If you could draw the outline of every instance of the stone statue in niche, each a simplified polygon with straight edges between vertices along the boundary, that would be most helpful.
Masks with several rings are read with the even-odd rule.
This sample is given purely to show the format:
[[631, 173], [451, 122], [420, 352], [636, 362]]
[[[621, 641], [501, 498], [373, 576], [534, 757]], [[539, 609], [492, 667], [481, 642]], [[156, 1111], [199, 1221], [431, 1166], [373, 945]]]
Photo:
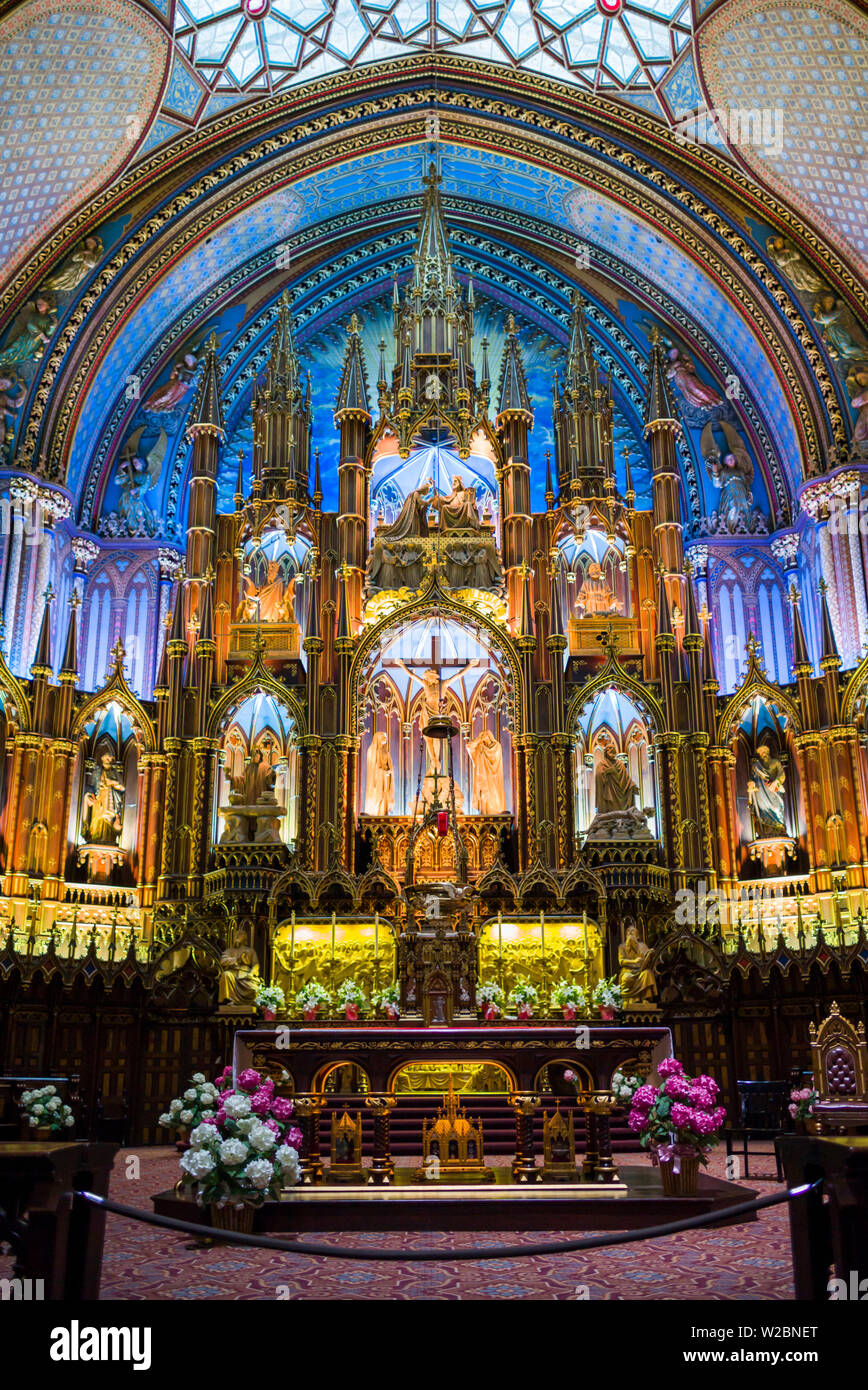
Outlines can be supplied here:
[[247, 758], [241, 758], [236, 744], [224, 750], [224, 763], [230, 788], [227, 806], [219, 807], [225, 825], [218, 842], [222, 845], [254, 844], [269, 845], [282, 844], [281, 823], [287, 807], [278, 802], [275, 790], [277, 773], [274, 756], [276, 745], [271, 739], [264, 738]]
[[622, 607], [603, 575], [602, 567], [598, 561], [592, 561], [588, 567], [587, 575], [579, 589], [574, 606], [579, 617], [608, 616], [620, 614]]
[[645, 813], [634, 804], [639, 793], [611, 738], [602, 743], [600, 762], [597, 767], [595, 780], [596, 792], [596, 813], [587, 834], [587, 841], [606, 840], [648, 840], [652, 838]]
[[723, 420], [718, 424], [725, 438], [725, 447], [719, 448], [712, 423], [707, 424], [702, 431], [700, 447], [708, 475], [714, 487], [720, 491], [719, 506], [703, 524], [708, 533], [729, 535], [765, 533], [767, 529], [765, 519], [753, 505], [752, 489], [754, 465], [738, 430]]
[[481, 532], [482, 526], [477, 509], [475, 489], [471, 486], [465, 486], [457, 474], [452, 480], [452, 490], [448, 497], [433, 496], [431, 504], [438, 514], [441, 531], [459, 530], [464, 531]]
[[[420, 675], [409, 669], [400, 658], [396, 663], [411, 680], [419, 682], [422, 688], [422, 700], [421, 723], [423, 727], [433, 719], [441, 714], [441, 706], [448, 688], [459, 680], [467, 669], [482, 666], [481, 658], [474, 658], [464, 668], [445, 680], [441, 680], [439, 672], [433, 669], [427, 669]], [[426, 778], [436, 772], [441, 774], [441, 740], [424, 737], [426, 752]]]
[[85, 827], [86, 843], [93, 845], [118, 846], [122, 832], [125, 796], [123, 773], [112, 752], [105, 750], [98, 756], [98, 763], [89, 788], [85, 793], [84, 804], [86, 810]]
[[373, 733], [367, 755], [365, 809], [366, 815], [385, 816], [389, 815], [394, 804], [394, 774], [387, 733], [383, 731]]
[[758, 840], [787, 836], [785, 820], [785, 791], [786, 777], [783, 765], [777, 756], [773, 755], [767, 743], [760, 743], [750, 761], [750, 771], [747, 788], [754, 838]]
[[478, 811], [484, 815], [498, 815], [506, 812], [506, 804], [502, 747], [490, 729], [485, 729], [474, 738], [467, 740], [467, 748], [474, 771], [473, 788], [473, 801]]

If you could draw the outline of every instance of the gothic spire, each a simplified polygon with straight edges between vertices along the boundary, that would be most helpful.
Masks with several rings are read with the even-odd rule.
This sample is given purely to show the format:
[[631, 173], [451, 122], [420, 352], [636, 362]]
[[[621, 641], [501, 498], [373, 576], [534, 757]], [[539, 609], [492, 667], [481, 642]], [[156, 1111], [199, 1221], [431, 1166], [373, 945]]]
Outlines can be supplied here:
[[838, 650], [828, 604], [826, 583], [822, 578], [818, 586], [821, 608], [821, 658], [820, 662], [821, 670], [834, 670], [841, 667], [841, 657]]
[[586, 308], [585, 302], [578, 290], [574, 290], [572, 297], [572, 307], [570, 331], [570, 342], [567, 355], [566, 374], [566, 384], [569, 389], [592, 396], [597, 386], [597, 369], [587, 329]]
[[271, 353], [267, 369], [267, 381], [266, 394], [267, 406], [287, 408], [292, 406], [298, 383], [299, 367], [293, 336], [289, 294], [284, 289], [279, 303], [277, 327], [272, 342]]
[[514, 316], [510, 313], [507, 319], [506, 328], [507, 338], [503, 354], [498, 392], [499, 402], [497, 421], [512, 416], [522, 416], [532, 423], [533, 418]]
[[427, 177], [423, 181], [426, 187], [420, 230], [414, 261], [414, 275], [411, 287], [413, 293], [426, 297], [455, 292], [452, 259], [444, 222], [440, 193], [441, 178], [432, 163]]
[[31, 669], [31, 674], [46, 677], [52, 674], [51, 635], [51, 606], [54, 596], [50, 584], [44, 595], [44, 604], [34, 660]]
[[218, 340], [215, 332], [212, 332], [207, 344], [202, 372], [199, 380], [187, 430], [188, 436], [193, 437], [200, 431], [213, 433], [225, 437], [225, 423], [221, 393], [221, 375], [217, 355]]
[[347, 329], [347, 341], [334, 415], [337, 424], [344, 418], [363, 418], [370, 421], [371, 417], [369, 401], [367, 375], [358, 319], [354, 312]]
[[77, 631], [78, 625], [77, 614], [80, 603], [78, 591], [74, 589], [70, 598], [70, 613], [63, 658], [59, 675], [62, 680], [64, 677], [76, 680], [78, 675], [78, 636]]
[[813, 665], [809, 656], [805, 634], [800, 612], [799, 595], [794, 585], [790, 592], [790, 599], [792, 615], [794, 658], [794, 674], [813, 674]]
[[678, 422], [671, 400], [663, 357], [662, 344], [658, 328], [654, 327], [651, 332], [651, 352], [649, 363], [644, 423], [646, 431], [663, 422]]

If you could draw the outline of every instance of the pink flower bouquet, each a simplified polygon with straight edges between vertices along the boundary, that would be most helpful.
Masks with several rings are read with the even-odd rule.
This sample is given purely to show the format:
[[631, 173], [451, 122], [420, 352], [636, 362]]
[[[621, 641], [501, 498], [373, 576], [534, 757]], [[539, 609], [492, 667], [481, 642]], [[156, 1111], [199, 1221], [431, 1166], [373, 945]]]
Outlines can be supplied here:
[[301, 1132], [290, 1123], [293, 1111], [292, 1101], [274, 1095], [274, 1082], [250, 1067], [237, 1077], [237, 1088], [233, 1088], [231, 1068], [227, 1068], [215, 1084], [215, 1109], [192, 1130], [189, 1136], [189, 1147], [180, 1160], [183, 1183], [193, 1189], [199, 1203], [260, 1205], [269, 1196], [276, 1197], [281, 1188], [298, 1181], [298, 1150], [302, 1140]]
[[657, 1070], [663, 1084], [656, 1086], [646, 1083], [634, 1092], [628, 1123], [630, 1129], [639, 1135], [642, 1147], [651, 1150], [655, 1160], [672, 1158], [679, 1166], [681, 1157], [697, 1156], [704, 1165], [707, 1161], [707, 1154], [719, 1138], [719, 1131], [726, 1117], [725, 1108], [717, 1104], [719, 1088], [711, 1076], [688, 1077], [678, 1059], [670, 1058], [660, 1062]]
[[790, 1094], [790, 1102], [788, 1110], [792, 1120], [803, 1121], [813, 1118], [815, 1105], [819, 1098], [818, 1093], [811, 1088], [807, 1087], [802, 1089], [793, 1089]]

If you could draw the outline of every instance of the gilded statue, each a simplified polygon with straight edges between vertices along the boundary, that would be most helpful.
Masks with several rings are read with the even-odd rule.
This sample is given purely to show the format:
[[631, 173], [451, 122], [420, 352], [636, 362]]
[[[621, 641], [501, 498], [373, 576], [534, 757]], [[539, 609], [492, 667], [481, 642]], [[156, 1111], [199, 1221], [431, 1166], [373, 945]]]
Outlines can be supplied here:
[[247, 622], [284, 623], [295, 621], [295, 591], [297, 580], [295, 576], [286, 581], [281, 577], [279, 559], [267, 562], [266, 578], [263, 585], [257, 586], [248, 575], [243, 578], [244, 591], [236, 620]]
[[748, 800], [751, 811], [754, 838], [759, 839], [775, 838], [786, 835], [785, 810], [785, 771], [780, 759], [772, 755], [768, 744], [762, 742], [756, 749], [750, 764], [750, 776], [747, 784]]
[[601, 616], [609, 616], [620, 613], [622, 606], [604, 577], [600, 563], [593, 560], [588, 567], [587, 575], [578, 592], [574, 605], [580, 617]]
[[365, 808], [366, 814], [378, 816], [389, 816], [394, 804], [394, 778], [392, 761], [389, 749], [388, 734], [382, 730], [373, 734], [367, 756]]
[[638, 938], [636, 926], [631, 923], [619, 948], [619, 983], [625, 1005], [651, 1003], [656, 999], [657, 993], [656, 977], [648, 962], [651, 952], [650, 948]]
[[506, 803], [502, 747], [490, 729], [484, 729], [479, 735], [467, 741], [467, 749], [474, 769], [473, 800], [479, 812], [484, 815], [498, 815], [506, 812]]
[[220, 957], [220, 970], [218, 982], [218, 1004], [232, 1008], [253, 1008], [261, 979], [257, 953], [250, 943], [248, 931], [241, 929], [237, 934], [235, 943], [227, 948]]
[[99, 766], [90, 788], [85, 794], [84, 803], [87, 813], [85, 825], [86, 843], [93, 845], [118, 846], [122, 832], [125, 795], [125, 784], [122, 779], [122, 772], [112, 753], [106, 750], [99, 756]]

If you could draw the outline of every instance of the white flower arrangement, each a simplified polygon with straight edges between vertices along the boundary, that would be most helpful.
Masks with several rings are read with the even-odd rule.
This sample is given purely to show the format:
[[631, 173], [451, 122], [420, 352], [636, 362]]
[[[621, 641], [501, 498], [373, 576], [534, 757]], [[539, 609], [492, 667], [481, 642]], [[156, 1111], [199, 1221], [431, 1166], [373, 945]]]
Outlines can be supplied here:
[[310, 981], [299, 990], [295, 998], [296, 1007], [304, 1013], [320, 1008], [330, 1009], [332, 1001], [329, 991], [317, 981]]
[[508, 997], [508, 1005], [517, 1010], [526, 1009], [532, 1012], [537, 1006], [539, 1001], [539, 993], [535, 986], [527, 978], [523, 977], [517, 980]]
[[627, 1075], [618, 1068], [612, 1076], [610, 1088], [618, 1100], [624, 1104], [631, 1104], [633, 1096], [643, 1083], [641, 1079], [634, 1075]]
[[213, 1116], [216, 1110], [220, 1092], [214, 1083], [207, 1081], [203, 1074], [196, 1072], [180, 1098], [172, 1099], [167, 1110], [159, 1116], [158, 1123], [160, 1127], [172, 1130], [188, 1129], [198, 1126], [203, 1120]]
[[27, 1122], [30, 1128], [48, 1128], [55, 1134], [74, 1127], [75, 1121], [71, 1107], [62, 1101], [55, 1086], [50, 1084], [41, 1088], [24, 1092], [20, 1101], [22, 1116]]
[[572, 1008], [577, 1012], [585, 1012], [587, 1004], [584, 990], [578, 985], [565, 979], [560, 979], [554, 986], [551, 992], [550, 1004], [553, 1009], [561, 1009]]
[[601, 979], [594, 988], [592, 995], [592, 1003], [599, 1009], [608, 1008], [606, 1009], [620, 1010], [622, 1006], [622, 992], [615, 976]]
[[261, 984], [257, 992], [255, 1002], [258, 1008], [275, 1012], [285, 1007], [285, 992], [280, 985], [270, 984]]
[[476, 992], [476, 1001], [479, 1006], [485, 1007], [489, 1005], [501, 1012], [505, 1002], [504, 992], [500, 985], [493, 981], [488, 981], [478, 984]]
[[197, 1125], [189, 1134], [189, 1146], [179, 1159], [183, 1184], [194, 1189], [198, 1203], [260, 1205], [267, 1197], [276, 1197], [281, 1189], [299, 1181], [298, 1147], [301, 1142], [301, 1132], [291, 1124], [292, 1102], [274, 1095], [274, 1084], [251, 1069], [240, 1074], [236, 1091], [224, 1073], [219, 1091], [216, 1114], [211, 1121]]
[[337, 1006], [342, 1010], [353, 1008], [360, 1012], [366, 1008], [366, 998], [363, 990], [357, 982], [351, 979], [346, 979], [339, 985], [337, 993]]
[[372, 993], [371, 1000], [373, 1007], [393, 1017], [397, 1016], [400, 1011], [400, 987], [397, 982]]

